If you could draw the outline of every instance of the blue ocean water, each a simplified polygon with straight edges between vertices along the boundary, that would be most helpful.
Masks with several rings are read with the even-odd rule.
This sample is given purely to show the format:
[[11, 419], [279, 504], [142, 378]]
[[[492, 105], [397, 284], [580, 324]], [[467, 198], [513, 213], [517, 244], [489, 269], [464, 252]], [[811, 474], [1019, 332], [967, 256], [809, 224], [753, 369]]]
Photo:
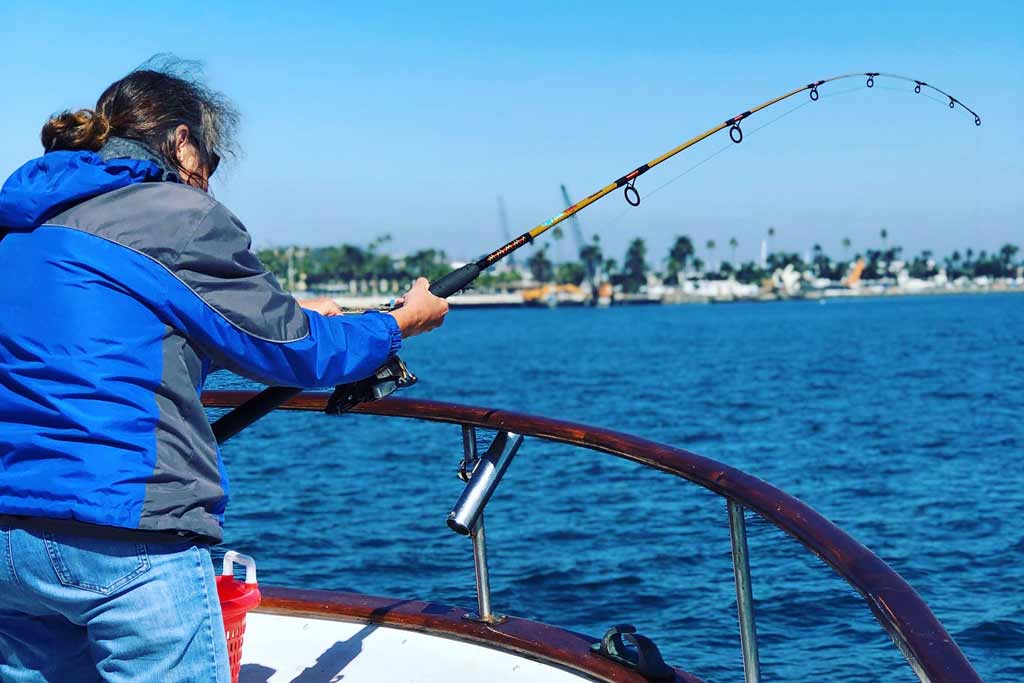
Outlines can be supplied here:
[[[752, 473], [809, 503], [883, 558], [917, 589], [987, 682], [1024, 680], [1024, 383], [1024, 295], [1000, 295], [834, 300], [826, 302], [592, 309], [454, 311], [440, 331], [408, 341], [401, 355], [421, 379], [406, 395], [523, 411], [620, 430], [692, 450]], [[657, 642], [668, 660], [712, 682], [742, 680], [726, 511], [723, 499], [686, 482], [605, 455], [528, 439], [486, 512], [495, 611], [539, 620], [597, 636], [612, 624], [630, 622]], [[377, 417], [276, 413], [235, 438], [223, 450], [233, 483], [225, 545], [256, 555], [264, 583], [362, 592], [476, 606], [470, 543], [445, 527], [445, 517], [462, 488], [454, 473], [462, 452], [459, 427]], [[747, 516], [763, 680], [916, 681], [914, 675], [856, 593], [794, 540], [753, 514]], [[218, 372], [210, 387], [240, 386], [238, 378]]]

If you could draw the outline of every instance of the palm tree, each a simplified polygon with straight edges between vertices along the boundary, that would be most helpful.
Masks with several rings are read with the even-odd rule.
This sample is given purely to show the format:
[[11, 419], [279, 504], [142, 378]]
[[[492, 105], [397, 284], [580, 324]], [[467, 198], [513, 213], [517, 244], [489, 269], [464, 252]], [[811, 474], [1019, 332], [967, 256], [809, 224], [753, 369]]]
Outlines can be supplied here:
[[948, 276], [951, 279], [955, 279], [960, 276], [961, 272], [960, 268], [961, 256], [959, 250], [954, 250], [951, 255], [945, 258], [944, 260]]
[[605, 260], [602, 266], [602, 270], [606, 280], [613, 283], [618, 271], [618, 265], [616, 259], [610, 258]]
[[1016, 255], [1019, 251], [1019, 247], [1010, 243], [1002, 245], [999, 252], [1000, 256], [1000, 259], [1007, 270], [1010, 268]]
[[527, 260], [527, 265], [534, 279], [539, 283], [546, 283], [551, 282], [555, 275], [554, 266], [547, 256], [547, 244], [541, 248], [536, 250]]
[[973, 248], [968, 247], [965, 251], [965, 255], [963, 263], [963, 270], [965, 275], [972, 277], [974, 276], [975, 264], [974, 258], [975, 254]]
[[630, 244], [625, 255], [622, 272], [622, 282], [624, 290], [631, 293], [637, 292], [646, 282], [647, 271], [646, 256], [646, 248], [644, 240], [636, 237]]
[[[706, 243], [706, 247], [709, 251], [709, 256], [713, 257], [714, 251], [716, 247], [716, 243], [713, 239], [709, 239]], [[713, 265], [712, 259], [709, 259], [709, 265]]]
[[693, 244], [690, 238], [686, 235], [677, 237], [669, 253], [667, 262], [668, 280], [675, 280], [678, 284], [678, 273], [682, 271], [685, 272], [688, 264], [695, 252]]
[[883, 244], [883, 251], [887, 251], [887, 242], [888, 232], [886, 228], [881, 228], [880, 234]]
[[552, 228], [551, 235], [554, 241], [553, 257], [554, 259], [553, 263], [563, 261], [564, 257], [562, 242], [564, 235], [563, 227], [559, 225]]
[[850, 248], [852, 243], [850, 237], [844, 237], [842, 241], [842, 245], [844, 252], [844, 259], [849, 261], [848, 254]]
[[587, 290], [590, 296], [590, 304], [597, 303], [599, 286], [603, 279], [600, 274], [600, 270], [604, 259], [599, 243], [598, 237], [596, 234], [592, 243], [583, 245], [579, 251], [579, 257], [583, 267], [585, 281]]
[[738, 243], [737, 239], [733, 236], [729, 241], [729, 246], [731, 250], [731, 261], [734, 266], [736, 263], [736, 259], [735, 254]]

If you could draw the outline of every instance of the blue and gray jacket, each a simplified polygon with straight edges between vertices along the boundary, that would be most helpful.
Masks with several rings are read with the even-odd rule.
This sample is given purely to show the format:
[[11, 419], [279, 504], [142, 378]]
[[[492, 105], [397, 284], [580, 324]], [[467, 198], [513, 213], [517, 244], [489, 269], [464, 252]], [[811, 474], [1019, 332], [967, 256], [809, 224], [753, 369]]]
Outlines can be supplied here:
[[115, 139], [99, 152], [51, 152], [20, 167], [0, 189], [0, 515], [51, 519], [220, 540], [228, 487], [221, 458], [199, 397], [210, 367], [225, 368], [263, 383], [301, 387], [323, 387], [367, 377], [401, 346], [401, 334], [392, 316], [373, 313], [329, 318], [300, 308], [250, 250], [250, 237], [237, 218], [207, 194], [175, 181], [154, 155], [135, 143]]

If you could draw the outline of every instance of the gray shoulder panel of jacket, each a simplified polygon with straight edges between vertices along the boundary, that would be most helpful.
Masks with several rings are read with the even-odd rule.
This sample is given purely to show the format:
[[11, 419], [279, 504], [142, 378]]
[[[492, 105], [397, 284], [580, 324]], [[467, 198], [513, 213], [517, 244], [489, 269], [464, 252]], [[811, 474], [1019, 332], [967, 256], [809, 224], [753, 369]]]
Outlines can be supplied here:
[[91, 233], [139, 252], [159, 262], [226, 320], [244, 332], [266, 341], [287, 342], [303, 338], [308, 334], [308, 320], [294, 298], [287, 294], [250, 249], [251, 239], [241, 222], [226, 208], [207, 194], [183, 184], [162, 182], [139, 184], [107, 193], [76, 206], [49, 220], [48, 224], [67, 226]]
[[286, 342], [304, 338], [309, 332], [308, 319], [294, 298], [283, 290], [274, 276], [251, 250], [251, 238], [240, 221], [224, 206], [217, 202], [200, 223], [192, 238], [184, 247], [177, 263], [177, 275], [211, 306], [238, 327], [250, 334], [268, 341]]

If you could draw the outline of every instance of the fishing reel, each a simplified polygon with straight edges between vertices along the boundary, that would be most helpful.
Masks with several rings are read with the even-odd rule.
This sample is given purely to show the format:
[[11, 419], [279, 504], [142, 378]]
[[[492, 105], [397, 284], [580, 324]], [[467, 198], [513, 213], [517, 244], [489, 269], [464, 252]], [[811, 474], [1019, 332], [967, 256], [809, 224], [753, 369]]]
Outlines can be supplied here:
[[397, 355], [392, 357], [371, 376], [361, 380], [337, 386], [328, 401], [325, 410], [326, 414], [339, 415], [347, 412], [360, 403], [375, 401], [386, 397], [403, 388], [411, 386], [417, 382], [417, 377], [410, 372], [404, 362]]

